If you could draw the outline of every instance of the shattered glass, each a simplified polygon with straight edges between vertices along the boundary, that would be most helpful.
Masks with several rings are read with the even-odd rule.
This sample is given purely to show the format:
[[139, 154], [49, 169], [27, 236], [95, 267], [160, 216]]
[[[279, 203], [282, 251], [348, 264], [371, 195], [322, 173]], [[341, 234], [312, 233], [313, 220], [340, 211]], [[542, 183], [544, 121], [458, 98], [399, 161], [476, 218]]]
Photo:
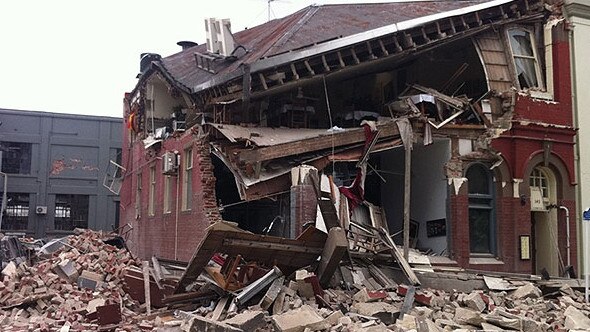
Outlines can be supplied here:
[[510, 44], [514, 57], [514, 61], [516, 69], [516, 73], [521, 89], [539, 87], [539, 83], [537, 75], [537, 61], [531, 39], [530, 33], [526, 31], [513, 29], [508, 31]]

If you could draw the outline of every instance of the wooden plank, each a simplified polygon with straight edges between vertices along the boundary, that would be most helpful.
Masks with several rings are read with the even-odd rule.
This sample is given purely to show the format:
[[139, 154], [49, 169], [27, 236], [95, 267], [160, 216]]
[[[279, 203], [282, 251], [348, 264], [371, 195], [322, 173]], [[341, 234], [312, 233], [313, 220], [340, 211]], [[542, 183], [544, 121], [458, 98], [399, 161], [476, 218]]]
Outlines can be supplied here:
[[184, 273], [176, 286], [175, 293], [185, 292], [185, 287], [196, 280], [213, 255], [218, 252], [230, 255], [240, 255], [247, 260], [256, 260], [263, 264], [272, 265], [276, 264], [282, 269], [290, 270], [305, 266], [315, 261], [321, 252], [325, 242], [326, 234], [312, 227], [305, 231], [305, 238], [291, 239], [253, 234], [240, 229], [236, 226], [226, 222], [218, 222], [208, 227], [206, 234], [197, 247]]
[[151, 314], [151, 302], [150, 291], [149, 270], [149, 262], [147, 261], [142, 261], [143, 273], [144, 288], [145, 298], [145, 303], [148, 316], [149, 315]]
[[407, 261], [409, 256], [410, 229], [410, 205], [411, 201], [410, 197], [411, 193], [411, 146], [405, 146], [404, 169], [404, 189], [403, 212], [403, 241], [404, 249], [403, 256], [405, 261]]
[[346, 253], [348, 246], [348, 242], [345, 231], [339, 227], [334, 227], [329, 230], [328, 239], [324, 247], [318, 267], [318, 278], [321, 285], [326, 286], [334, 273], [339, 266], [340, 262]]
[[255, 241], [251, 241], [238, 239], [229, 238], [223, 240], [223, 245], [233, 247], [240, 247], [245, 249], [252, 248], [263, 249], [275, 251], [285, 251], [297, 253], [305, 253], [320, 254], [322, 249], [312, 247], [300, 246], [289, 244], [284, 244], [268, 242]]
[[416, 275], [407, 261], [404, 257], [403, 254], [396, 245], [391, 238], [390, 234], [383, 228], [379, 231], [381, 236], [384, 244], [389, 248], [392, 255], [398, 263], [402, 269], [408, 280], [412, 285], [416, 286], [420, 285], [420, 282]]
[[153, 273], [154, 279], [157, 285], [161, 290], [162, 288], [162, 286], [160, 282], [163, 278], [162, 277], [162, 273], [161, 268], [159, 262], [155, 256], [152, 256]]
[[[250, 147], [241, 151], [237, 150], [239, 159], [245, 163], [259, 162], [293, 155], [306, 153], [335, 147], [339, 147], [364, 142], [365, 138], [364, 128], [357, 128], [346, 131], [335, 133], [331, 135], [327, 135], [305, 139], [298, 141], [281, 144], [273, 146], [252, 149]], [[381, 132], [380, 136], [382, 139], [394, 136], [399, 135], [397, 127], [393, 121], [377, 124], [377, 129]]]
[[285, 278], [283, 275], [282, 277], [275, 279], [261, 300], [259, 304], [260, 307], [265, 310], [268, 310], [275, 300], [281, 291], [282, 289]]
[[273, 303], [272, 314], [274, 315], [282, 313], [282, 310], [286, 294], [283, 287], [281, 287], [281, 289], [275, 300], [274, 305]]
[[414, 286], [409, 286], [403, 302], [402, 306], [400, 310], [400, 314], [399, 319], [403, 319], [404, 314], [408, 313], [412, 306], [413, 305], [415, 292], [416, 290]]
[[329, 230], [334, 227], [341, 227], [340, 221], [338, 217], [337, 212], [332, 200], [323, 199], [319, 198], [318, 200], [318, 204], [321, 213], [327, 230]]
[[226, 297], [221, 298], [218, 302], [213, 312], [211, 319], [217, 321], [221, 318], [221, 316], [223, 313], [227, 303], [229, 299], [230, 298], [226, 296]]

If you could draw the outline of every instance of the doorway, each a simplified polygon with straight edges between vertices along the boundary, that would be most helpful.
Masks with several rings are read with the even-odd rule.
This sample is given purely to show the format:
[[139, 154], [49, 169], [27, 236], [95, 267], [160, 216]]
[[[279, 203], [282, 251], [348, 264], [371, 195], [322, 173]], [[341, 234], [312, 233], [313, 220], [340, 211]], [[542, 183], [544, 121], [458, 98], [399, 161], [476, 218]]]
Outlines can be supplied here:
[[[558, 244], [558, 228], [557, 209], [548, 207], [556, 204], [557, 200], [556, 180], [554, 174], [549, 168], [540, 166], [533, 169], [529, 179], [529, 185], [531, 192], [531, 199], [542, 200], [542, 205], [536, 204], [531, 204], [531, 231], [533, 239], [533, 269], [536, 274], [540, 274], [545, 269], [550, 276], [559, 276], [559, 268], [561, 260]], [[537, 197], [532, 197], [535, 190], [537, 193]]]

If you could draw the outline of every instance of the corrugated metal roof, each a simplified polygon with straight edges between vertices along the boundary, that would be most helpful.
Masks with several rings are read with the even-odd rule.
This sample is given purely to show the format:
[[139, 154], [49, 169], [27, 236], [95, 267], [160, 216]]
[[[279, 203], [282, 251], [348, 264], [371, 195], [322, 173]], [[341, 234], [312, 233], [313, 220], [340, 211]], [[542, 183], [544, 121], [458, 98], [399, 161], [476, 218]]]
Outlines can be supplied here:
[[191, 47], [178, 53], [162, 59], [162, 69], [178, 82], [189, 89], [206, 82], [213, 78], [239, 70], [242, 64], [251, 64], [262, 58], [273, 56], [330, 40], [350, 36], [367, 31], [425, 16], [450, 11], [488, 2], [483, 0], [468, 0], [464, 1], [424, 1], [369, 4], [349, 4], [310, 6], [283, 18], [274, 20], [252, 28], [235, 33], [234, 37], [237, 45], [243, 46], [248, 52], [239, 51], [237, 60], [231, 61], [220, 59], [215, 60], [213, 66], [214, 74], [197, 67], [194, 52], [207, 53], [205, 44]]

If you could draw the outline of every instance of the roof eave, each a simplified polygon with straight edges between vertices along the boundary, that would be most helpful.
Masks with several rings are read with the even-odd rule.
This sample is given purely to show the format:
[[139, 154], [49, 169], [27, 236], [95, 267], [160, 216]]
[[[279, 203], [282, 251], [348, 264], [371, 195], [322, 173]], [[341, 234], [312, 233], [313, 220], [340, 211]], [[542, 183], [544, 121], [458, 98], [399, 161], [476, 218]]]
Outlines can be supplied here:
[[[509, 3], [515, 0], [495, 0], [488, 2], [440, 13], [430, 15], [397, 23], [392, 24], [360, 33], [344, 37], [309, 47], [309, 48], [297, 51], [285, 53], [274, 56], [261, 59], [249, 65], [249, 72], [252, 73], [272, 68], [284, 64], [295, 61], [300, 60], [316, 55], [340, 49], [353, 44], [382, 37], [397, 32], [406, 30], [439, 20], [455, 16], [462, 15]], [[246, 71], [244, 69], [231, 72], [220, 76], [214, 77], [210, 80], [201, 84], [195, 86], [190, 90], [195, 93], [214, 87], [232, 80], [241, 76]]]

